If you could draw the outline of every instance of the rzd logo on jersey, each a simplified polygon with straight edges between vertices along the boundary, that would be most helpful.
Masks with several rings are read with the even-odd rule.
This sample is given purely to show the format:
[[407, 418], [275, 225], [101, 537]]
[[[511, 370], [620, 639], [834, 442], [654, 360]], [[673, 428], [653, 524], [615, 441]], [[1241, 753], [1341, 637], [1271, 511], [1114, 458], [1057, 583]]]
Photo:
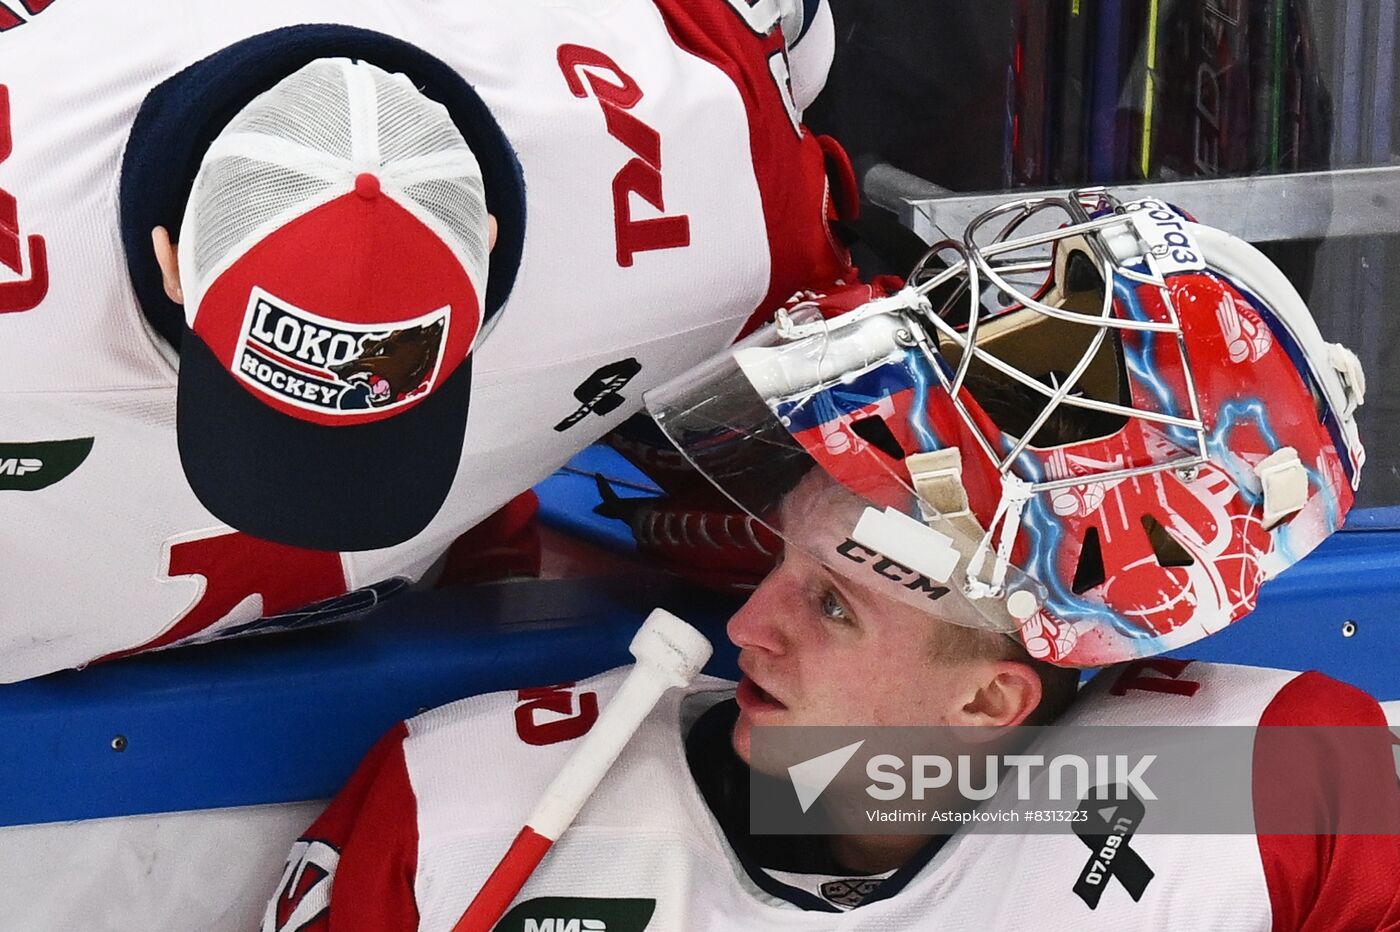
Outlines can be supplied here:
[[[666, 209], [663, 189], [661, 136], [658, 131], [631, 112], [645, 95], [638, 83], [605, 53], [585, 46], [564, 43], [557, 50], [558, 63], [571, 93], [582, 100], [594, 95], [602, 111], [607, 132], [634, 154], [614, 176], [612, 186], [618, 266], [626, 268], [632, 266], [638, 252], [683, 248], [690, 245], [691, 235], [688, 214], [664, 215]], [[634, 219], [631, 196], [635, 194], [663, 216]]]
[[235, 376], [257, 392], [302, 409], [323, 414], [351, 414], [372, 410], [389, 410], [412, 403], [436, 384], [449, 323], [447, 307], [401, 322], [387, 331], [383, 325], [359, 325], [328, 319], [299, 308], [262, 290], [254, 287], [233, 358]]
[[[18, 200], [14, 195], [0, 187], [0, 314], [31, 310], [42, 302], [48, 291], [49, 277], [45, 239], [37, 234], [23, 235], [21, 226]], [[5, 85], [0, 85], [0, 166], [13, 152], [13, 139], [11, 129], [9, 91]], [[7, 10], [0, 5], [0, 32], [5, 28]]]
[[575, 683], [568, 682], [549, 687], [521, 689], [518, 694], [518, 703], [514, 712], [517, 735], [523, 743], [533, 746], [544, 746], [574, 740], [587, 733], [596, 722], [599, 714], [598, 694], [592, 691], [575, 692]]
[[265, 932], [310, 932], [327, 927], [334, 876], [340, 859], [340, 851], [326, 842], [300, 838], [292, 848], [276, 893], [267, 906], [261, 928]]
[[0, 4], [0, 33], [19, 27], [30, 21], [23, 16], [33, 17], [44, 12], [55, 0], [3, 0]]

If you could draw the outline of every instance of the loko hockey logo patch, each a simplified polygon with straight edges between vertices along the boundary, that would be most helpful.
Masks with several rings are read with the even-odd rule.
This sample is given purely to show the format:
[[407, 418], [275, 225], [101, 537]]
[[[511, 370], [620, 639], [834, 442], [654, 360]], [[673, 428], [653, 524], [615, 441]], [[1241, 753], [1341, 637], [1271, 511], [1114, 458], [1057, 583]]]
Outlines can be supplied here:
[[233, 357], [233, 373], [256, 394], [308, 412], [332, 416], [391, 410], [416, 403], [436, 386], [448, 333], [450, 308], [445, 307], [391, 326], [352, 324], [323, 317], [302, 309], [259, 288], [253, 289]]

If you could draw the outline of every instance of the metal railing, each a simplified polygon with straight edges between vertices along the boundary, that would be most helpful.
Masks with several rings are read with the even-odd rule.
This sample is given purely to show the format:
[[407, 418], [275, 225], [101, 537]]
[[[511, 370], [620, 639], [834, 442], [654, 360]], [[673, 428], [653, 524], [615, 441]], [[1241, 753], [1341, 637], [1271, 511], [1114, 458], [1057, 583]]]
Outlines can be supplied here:
[[[1301, 173], [1118, 185], [1109, 188], [1123, 201], [1152, 196], [1169, 202], [1248, 241], [1258, 242], [1400, 233], [1400, 165]], [[904, 224], [928, 242], [960, 234], [970, 221], [983, 212], [1010, 199], [1043, 193], [1031, 190], [970, 194], [954, 193], [887, 164], [879, 164], [866, 171], [863, 181], [866, 198], [895, 213]], [[1067, 193], [1068, 189], [1046, 189], [1045, 193]]]

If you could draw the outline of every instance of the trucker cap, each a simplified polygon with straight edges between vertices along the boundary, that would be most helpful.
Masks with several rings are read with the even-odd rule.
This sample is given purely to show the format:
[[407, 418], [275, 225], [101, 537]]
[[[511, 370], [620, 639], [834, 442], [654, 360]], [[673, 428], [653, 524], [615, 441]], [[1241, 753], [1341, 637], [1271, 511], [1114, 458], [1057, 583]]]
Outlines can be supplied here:
[[186, 330], [181, 342], [177, 418], [178, 447], [186, 477], [199, 500], [221, 521], [254, 536], [309, 549], [358, 551], [392, 546], [415, 536], [434, 518], [454, 481], [462, 446], [470, 391], [470, 354], [481, 336], [489, 249], [488, 219], [480, 166], [446, 109], [421, 94], [407, 78], [351, 59], [318, 59], [297, 70], [244, 107], [215, 139], [202, 160], [184, 215], [179, 247]]

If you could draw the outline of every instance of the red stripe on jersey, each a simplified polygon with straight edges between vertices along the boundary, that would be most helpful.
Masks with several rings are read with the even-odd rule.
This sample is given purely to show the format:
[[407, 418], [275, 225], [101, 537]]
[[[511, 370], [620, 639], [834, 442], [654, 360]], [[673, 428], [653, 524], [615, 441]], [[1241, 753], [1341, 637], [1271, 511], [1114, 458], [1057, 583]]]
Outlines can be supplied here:
[[[1294, 932], [1327, 932], [1344, 929], [1400, 929], [1400, 835], [1265, 835], [1257, 838], [1273, 915], [1273, 929]], [[1346, 806], [1366, 806], [1363, 817], [1376, 826], [1395, 826], [1400, 815], [1400, 794], [1393, 753], [1380, 741], [1373, 759], [1353, 767], [1341, 782], [1344, 792], [1338, 792], [1337, 761], [1322, 753], [1285, 767], [1262, 762], [1256, 748], [1255, 818], [1268, 818], [1259, 808], [1286, 795], [1288, 806], [1314, 808], [1356, 825], [1357, 814], [1347, 818]], [[1375, 700], [1363, 692], [1313, 671], [1299, 675], [1281, 688], [1260, 717], [1260, 726], [1386, 726], [1385, 715]]]
[[829, 229], [829, 202], [824, 152], [810, 130], [795, 131], [784, 96], [790, 92], [779, 88], [769, 59], [785, 55], [783, 34], [775, 27], [767, 36], [757, 36], [725, 0], [654, 0], [677, 46], [715, 65], [733, 81], [747, 109], [753, 163], [762, 203], [771, 258], [770, 286], [758, 313], [769, 314], [799, 289], [823, 288], [851, 272], [849, 252], [837, 244]]
[[200, 634], [226, 618], [251, 595], [261, 596], [263, 618], [287, 613], [349, 592], [345, 569], [340, 553], [297, 548], [264, 540], [236, 531], [216, 531], [205, 537], [168, 542], [162, 578], [201, 578], [205, 581], [198, 599], [171, 627], [150, 641], [97, 658], [100, 663], [163, 647]]
[[[293, 870], [284, 875], [284, 888], [275, 900], [277, 925], [262, 932], [348, 932], [352, 930], [417, 928], [419, 917], [414, 892], [418, 845], [416, 801], [408, 775], [403, 746], [408, 734], [406, 724], [400, 723], [373, 746], [349, 782], [303, 836], [303, 841], [317, 842], [339, 851], [339, 860], [328, 870], [331, 885], [329, 907], [307, 925], [304, 909], [298, 916], [299, 898], [315, 888], [298, 881], [300, 872]], [[290, 918], [295, 924], [282, 924]]]

